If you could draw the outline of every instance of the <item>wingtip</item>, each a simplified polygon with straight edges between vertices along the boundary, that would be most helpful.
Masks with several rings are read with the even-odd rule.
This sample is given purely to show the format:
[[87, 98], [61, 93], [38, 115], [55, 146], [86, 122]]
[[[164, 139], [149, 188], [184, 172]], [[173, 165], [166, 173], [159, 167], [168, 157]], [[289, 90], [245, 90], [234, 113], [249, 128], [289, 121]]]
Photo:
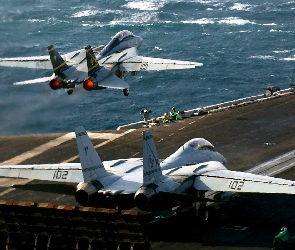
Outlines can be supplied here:
[[203, 65], [203, 63], [194, 63], [195, 67], [202, 67]]
[[41, 77], [43, 78], [39, 78], [28, 80], [18, 82], [14, 82], [13, 84], [14, 86], [21, 85], [35, 84], [38, 83], [46, 82], [51, 80], [51, 77]]

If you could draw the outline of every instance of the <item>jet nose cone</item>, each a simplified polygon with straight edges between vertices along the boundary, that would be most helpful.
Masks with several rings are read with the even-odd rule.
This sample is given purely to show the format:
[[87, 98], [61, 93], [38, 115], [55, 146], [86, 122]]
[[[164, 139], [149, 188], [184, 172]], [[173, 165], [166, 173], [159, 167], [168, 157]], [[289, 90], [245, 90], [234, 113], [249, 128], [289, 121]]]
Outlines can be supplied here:
[[138, 36], [137, 39], [136, 46], [137, 48], [140, 47], [143, 41], [143, 39], [142, 38]]

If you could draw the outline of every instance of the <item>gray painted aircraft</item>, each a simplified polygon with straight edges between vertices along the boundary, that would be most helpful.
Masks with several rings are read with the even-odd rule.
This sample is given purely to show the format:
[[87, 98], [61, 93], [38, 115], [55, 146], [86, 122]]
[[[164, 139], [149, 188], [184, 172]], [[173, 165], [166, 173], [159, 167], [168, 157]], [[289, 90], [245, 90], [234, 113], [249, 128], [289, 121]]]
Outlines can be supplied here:
[[53, 69], [54, 73], [51, 77], [46, 77], [14, 83], [16, 85], [29, 84], [49, 81], [49, 85], [53, 90], [60, 89], [65, 89], [68, 94], [72, 94], [75, 86], [83, 83], [83, 88], [88, 91], [108, 88], [119, 89], [123, 90], [125, 96], [129, 95], [129, 85], [124, 80], [125, 76], [130, 72], [135, 76], [139, 71], [154, 70], [172, 70], [193, 68], [204, 65], [200, 63], [139, 56], [137, 49], [141, 46], [143, 39], [127, 30], [123, 30], [116, 34], [107, 45], [92, 48], [88, 46], [84, 49], [75, 51], [62, 55], [59, 54], [52, 45], [48, 47], [49, 56], [17, 57], [19, 58], [0, 58], [0, 66], [17, 67], [40, 69]]
[[40, 165], [20, 165], [0, 166], [0, 177], [12, 177], [54, 181], [66, 183], [78, 183], [75, 196], [77, 202], [82, 205], [87, 205], [93, 196], [100, 202], [106, 197], [122, 197], [131, 196], [135, 205], [142, 210], [152, 211], [158, 209], [161, 204], [170, 204], [174, 202], [193, 202], [204, 201], [204, 191], [267, 193], [278, 193], [295, 194], [295, 182], [288, 180], [242, 172], [227, 170], [225, 158], [214, 149], [213, 145], [204, 139], [198, 138], [188, 141], [173, 154], [160, 163], [151, 131], [147, 130], [143, 132], [143, 158], [122, 159], [102, 162], [84, 128], [79, 126], [75, 130], [78, 149], [81, 163], [68, 163]]

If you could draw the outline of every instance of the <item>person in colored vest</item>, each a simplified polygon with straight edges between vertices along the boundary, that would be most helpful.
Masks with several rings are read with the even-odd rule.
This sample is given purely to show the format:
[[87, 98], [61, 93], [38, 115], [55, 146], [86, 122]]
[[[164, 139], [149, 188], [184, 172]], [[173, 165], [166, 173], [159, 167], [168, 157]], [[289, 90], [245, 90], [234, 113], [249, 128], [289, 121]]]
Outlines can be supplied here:
[[274, 241], [274, 248], [272, 249], [290, 249], [291, 245], [291, 237], [289, 232], [285, 226], [283, 226], [280, 231], [278, 235], [275, 236]]
[[170, 121], [167, 113], [164, 113], [164, 114], [162, 118], [162, 123], [168, 123]]
[[172, 107], [170, 114], [170, 119], [173, 120], [181, 120], [182, 119], [178, 112], [176, 112], [174, 107]]

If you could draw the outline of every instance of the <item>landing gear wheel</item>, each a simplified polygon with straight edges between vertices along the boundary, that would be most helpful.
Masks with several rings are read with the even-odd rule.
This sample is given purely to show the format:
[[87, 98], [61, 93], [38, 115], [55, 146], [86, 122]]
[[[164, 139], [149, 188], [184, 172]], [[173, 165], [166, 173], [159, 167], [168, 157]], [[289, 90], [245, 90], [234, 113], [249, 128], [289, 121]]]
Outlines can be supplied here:
[[123, 89], [123, 92], [124, 96], [128, 96], [129, 94], [129, 89]]
[[201, 221], [206, 222], [210, 221], [209, 220], [209, 210], [205, 207], [207, 206], [203, 206], [199, 208], [198, 215]]
[[205, 227], [215, 227], [221, 224], [221, 215], [219, 210], [211, 207], [201, 207], [198, 214], [199, 215], [198, 218], [201, 224], [202, 222]]
[[70, 95], [73, 93], [73, 89], [69, 89], [68, 91], [67, 89], [67, 94]]

